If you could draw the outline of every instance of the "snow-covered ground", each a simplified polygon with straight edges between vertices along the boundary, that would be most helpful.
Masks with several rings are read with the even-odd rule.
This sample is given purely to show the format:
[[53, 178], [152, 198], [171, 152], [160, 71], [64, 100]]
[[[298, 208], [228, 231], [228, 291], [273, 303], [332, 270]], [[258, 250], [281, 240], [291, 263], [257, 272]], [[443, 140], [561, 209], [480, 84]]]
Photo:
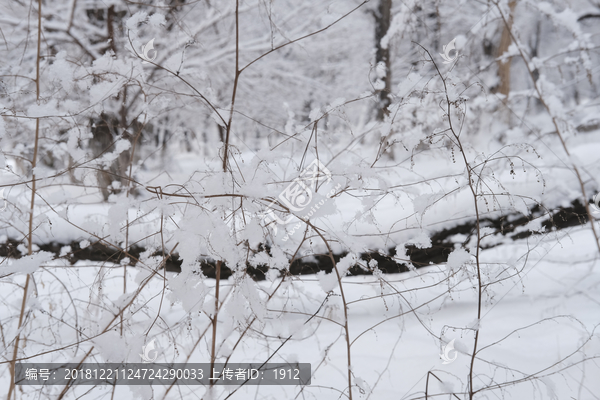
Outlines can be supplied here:
[[[597, 399], [600, 392], [600, 336], [596, 325], [600, 323], [600, 272], [589, 227], [578, 227], [545, 236], [543, 240], [531, 238], [499, 246], [482, 252], [483, 272], [497, 282], [485, 288], [477, 356], [474, 363], [475, 387], [484, 389], [479, 398]], [[477, 298], [472, 263], [461, 267], [437, 265], [402, 274], [343, 278], [343, 288], [348, 306], [354, 398], [389, 399], [423, 398], [429, 370], [444, 383], [430, 376], [428, 396], [465, 391], [474, 336], [471, 328], [477, 321]], [[123, 267], [85, 265], [69, 268], [48, 266], [36, 273], [33, 288], [38, 295], [30, 304], [23, 356], [36, 356], [27, 362], [78, 362], [91, 347], [95, 346], [87, 362], [139, 362], [142, 344], [155, 337], [160, 354], [156, 362], [208, 362], [210, 337], [209, 322], [202, 310], [211, 313], [212, 296], [200, 305], [197, 300], [215, 283], [211, 280], [199, 281], [195, 289], [173, 295], [170, 290], [182, 283], [170, 273], [166, 282], [155, 275], [126, 312], [123, 334], [116, 328], [98, 336], [114, 316], [116, 308], [127, 301], [122, 296]], [[323, 275], [286, 278], [283, 284], [274, 276], [255, 287], [248, 281], [222, 281], [221, 290], [226, 301], [219, 315], [218, 344], [219, 361], [231, 354], [230, 362], [259, 362], [276, 353], [270, 362], [293, 361], [312, 363], [312, 385], [304, 387], [284, 386], [251, 386], [239, 389], [231, 398], [290, 398], [339, 399], [347, 392], [347, 353], [343, 325], [343, 308], [338, 285], [327, 295], [332, 280]], [[15, 285], [24, 281], [22, 275], [1, 283], [2, 298], [0, 312], [3, 319], [16, 314], [20, 304]], [[118, 386], [114, 398], [163, 398], [164, 387]], [[108, 398], [113, 388], [78, 386], [70, 390], [68, 398]], [[170, 391], [167, 398], [205, 398], [205, 387], [177, 387]], [[439, 357], [444, 345], [452, 340], [458, 352], [455, 362], [444, 365]], [[128, 268], [128, 288], [135, 288], [149, 273], [144, 268]], [[40, 393], [31, 387], [22, 387], [28, 398], [53, 398], [63, 387], [52, 387]], [[217, 387], [213, 398], [223, 398], [237, 387]], [[0, 388], [8, 385], [7, 363], [2, 365]], [[256, 315], [257, 319], [235, 349], [240, 333]], [[7, 359], [10, 346], [4, 348], [3, 359]], [[140, 333], [151, 330], [146, 340]], [[291, 339], [278, 348], [291, 334]]]
[[[386, 250], [475, 218], [472, 195], [468, 187], [464, 163], [444, 147], [415, 154], [399, 150], [394, 161], [382, 160], [379, 168], [370, 168], [350, 153], [326, 163], [333, 177], [332, 182], [321, 186], [310, 205], [295, 215], [302, 217], [324, 196], [338, 184], [335, 197], [328, 199], [326, 205], [311, 217], [311, 222], [337, 238], [332, 244], [334, 252], [343, 252], [350, 248], [356, 251]], [[175, 233], [181, 230], [180, 221], [189, 221], [198, 205], [206, 209], [231, 206], [227, 199], [221, 202], [215, 196], [233, 193], [219, 173], [219, 160], [199, 160], [195, 154], [183, 153], [173, 157], [168, 175], [160, 171], [161, 166], [148, 160], [149, 168], [134, 168], [134, 176], [143, 186], [138, 188], [139, 196], [111, 195], [108, 202], [102, 202], [93, 174], [87, 173], [82, 179], [88, 186], [72, 186], [66, 174], [53, 179], [46, 185], [40, 185], [34, 213], [34, 243], [68, 243], [74, 240], [96, 240], [103, 237], [116, 244], [126, 239], [143, 247], [172, 248], [179, 239]], [[557, 137], [538, 138], [519, 131], [511, 133], [510, 140], [521, 144], [507, 147], [496, 141], [466, 145], [468, 158], [480, 175], [481, 181], [478, 191], [480, 216], [494, 218], [511, 213], [529, 216], [529, 208], [541, 203], [548, 211], [561, 206], [566, 207], [581, 196], [581, 189], [574, 173], [565, 162], [564, 152]], [[263, 226], [262, 214], [270, 203], [265, 198], [277, 198], [298, 175], [299, 158], [262, 162], [264, 155], [248, 151], [239, 157], [244, 163], [240, 168], [245, 183], [235, 190], [235, 195], [245, 196], [244, 222], [237, 227], [238, 236], [246, 227], [256, 243], [267, 240], [292, 255], [301, 241], [303, 228], [293, 231], [298, 218], [274, 231]], [[23, 184], [5, 190], [6, 209], [0, 215], [6, 224], [0, 227], [0, 234], [9, 238], [21, 238], [27, 230], [30, 192]], [[570, 157], [587, 176], [597, 176], [600, 172], [595, 149], [600, 145], [600, 131], [568, 138]], [[585, 180], [588, 198], [600, 189], [594, 180]], [[13, 184], [14, 175], [0, 170], [0, 184]], [[144, 187], [161, 187], [165, 194], [161, 200], [147, 191]], [[534, 229], [548, 215], [543, 215], [528, 228]], [[51, 175], [53, 171], [39, 167], [40, 175]], [[320, 243], [314, 243], [319, 252], [325, 249]], [[485, 168], [476, 167], [488, 158]], [[355, 151], [359, 153], [366, 150], [357, 145]], [[210, 253], [210, 248], [203, 247], [204, 254]], [[287, 231], [291, 240], [283, 241]], [[188, 197], [174, 197], [171, 193]], [[157, 234], [163, 228], [163, 237]]]
[[[162, 186], [166, 193], [193, 194], [191, 198], [141, 196], [112, 195], [108, 203], [98, 203], [98, 190], [92, 186], [71, 187], [65, 176], [54, 179], [52, 184], [40, 185], [34, 215], [34, 243], [106, 240], [123, 247], [125, 238], [148, 248], [136, 267], [127, 267], [127, 288], [124, 296], [123, 266], [79, 261], [76, 266], [42, 253], [17, 260], [5, 259], [0, 266], [0, 320], [4, 321], [0, 386], [8, 385], [8, 370], [22, 297], [23, 272], [33, 272], [20, 350], [24, 362], [79, 362], [91, 348], [87, 362], [139, 362], [143, 344], [155, 338], [160, 353], [157, 362], [209, 362], [212, 333], [209, 319], [214, 307], [214, 282], [191, 273], [199, 256], [223, 257], [230, 265], [243, 265], [247, 253], [237, 243], [246, 239], [252, 249], [267, 237], [275, 244], [270, 255], [264, 252], [249, 255], [250, 261], [284, 269], [304, 237], [302, 232], [289, 233], [295, 221], [275, 231], [262, 225], [258, 214], [267, 204], [260, 198], [277, 196], [299, 172], [273, 161], [263, 172], [259, 156], [245, 152], [242, 173], [248, 180], [235, 192], [247, 197], [244, 224], [233, 222], [213, 212], [232, 206], [209, 196], [229, 193], [215, 162], [202, 165], [188, 153], [174, 157], [168, 178], [155, 167], [137, 170], [136, 178], [148, 186]], [[478, 351], [473, 364], [474, 389], [482, 389], [477, 398], [522, 398], [597, 399], [600, 392], [599, 369], [600, 341], [595, 325], [600, 323], [600, 275], [594, 239], [589, 224], [514, 241], [500, 234], [485, 236], [481, 245], [500, 244], [481, 253], [481, 268], [484, 285]], [[436, 265], [403, 274], [343, 278], [351, 346], [353, 398], [390, 399], [423, 399], [429, 374], [428, 396], [452, 393], [465, 399], [478, 310], [474, 238], [460, 249], [467, 236], [457, 234], [455, 255], [447, 265]], [[239, 276], [222, 282], [217, 342], [217, 361], [241, 362], [290, 361], [312, 363], [312, 385], [305, 387], [243, 387], [230, 398], [296, 398], [339, 399], [348, 393], [346, 344], [342, 296], [336, 277], [323, 275], [280, 278], [274, 272], [267, 281], [255, 283]], [[327, 164], [333, 179], [318, 192], [326, 193], [339, 182], [347, 191], [327, 200], [328, 208], [310, 220], [323, 230], [334, 252], [401, 249], [406, 242], [426, 247], [432, 232], [474, 219], [473, 200], [466, 182], [465, 167], [441, 147], [398, 160], [377, 170], [354, 166], [351, 154]], [[550, 208], [569, 205], [580, 189], [572, 171], [561, 164], [557, 139], [549, 138], [537, 144], [538, 152], [503, 148], [497, 141], [479, 145], [489, 154], [499, 151], [517, 161], [512, 175], [507, 157], [490, 162], [489, 168], [478, 170], [485, 184], [479, 187], [480, 215], [493, 218], [501, 214], [526, 215], [537, 201]], [[6, 192], [7, 206], [1, 215], [7, 223], [2, 230], [4, 238], [20, 238], [27, 229], [28, 189], [17, 185]], [[166, 252], [174, 247], [184, 261], [182, 274], [145, 280], [162, 259], [150, 255], [164, 244]], [[589, 174], [599, 170], [593, 154], [598, 134], [570, 140], [572, 156]], [[160, 387], [116, 387], [115, 398], [163, 398], [165, 389]], [[79, 386], [69, 389], [68, 398], [109, 398], [113, 388]], [[177, 387], [170, 390], [166, 398], [204, 398], [205, 387]], [[299, 255], [309, 256], [327, 251], [323, 241], [317, 236], [303, 242]], [[454, 362], [443, 365], [439, 355], [452, 340], [458, 354]], [[22, 386], [23, 398], [40, 398], [39, 390]], [[217, 387], [211, 398], [222, 398], [237, 388]], [[55, 386], [42, 391], [41, 398], [51, 398], [63, 389]], [[467, 157], [480, 163], [484, 158], [470, 148]], [[538, 230], [543, 216], [533, 220], [525, 229]], [[122, 331], [118, 312], [133, 298], [131, 306], [125, 307]], [[512, 141], [536, 140], [513, 132]], [[349, 267], [353, 253], [338, 265]], [[594, 182], [585, 183], [593, 194]], [[291, 239], [282, 242], [286, 229]]]
[[[11, 360], [34, 362], [140, 362], [144, 345], [155, 341], [159, 362], [208, 363], [214, 345], [217, 362], [299, 362], [312, 364], [312, 384], [305, 387], [172, 387], [74, 387], [65, 392], [68, 399], [290, 399], [419, 399], [426, 398], [495, 399], [599, 399], [600, 248], [589, 224], [549, 232], [541, 225], [558, 209], [585, 203], [600, 190], [598, 74], [598, 8], [586, 1], [503, 2], [393, 2], [247, 1], [239, 2], [33, 2], [0, 2], [0, 31], [6, 55], [0, 62], [0, 247], [17, 242], [24, 257], [0, 259], [0, 397], [9, 390]], [[336, 273], [280, 277], [292, 260], [350, 253], [336, 264], [342, 272], [362, 261], [359, 255], [395, 251], [395, 261], [407, 263], [406, 245], [429, 249], [435, 234], [464, 223], [474, 228], [446, 239], [455, 246], [447, 262], [398, 274], [384, 274], [370, 261], [374, 275], [337, 278]], [[95, 241], [125, 252], [135, 245], [145, 249], [138, 259], [68, 262], [74, 241], [82, 249]], [[216, 300], [216, 282], [197, 273], [203, 258], [225, 263], [236, 274], [221, 282]], [[281, 196], [316, 159], [326, 167], [317, 181]], [[62, 387], [22, 387], [14, 399], [61, 398]], [[516, 242], [489, 221], [530, 220], [514, 232], [537, 232]], [[183, 261], [181, 274], [163, 273], [160, 254], [172, 250]], [[243, 271], [246, 266], [270, 265], [266, 281], [254, 282]], [[147, 57], [150, 43], [156, 43], [155, 62], [143, 64], [138, 49]], [[52, 241], [62, 246], [59, 257], [39, 249]], [[291, 220], [267, 226], [265, 215]], [[302, 205], [282, 210], [273, 200]], [[594, 215], [567, 215], [582, 223]], [[457, 359], [444, 364], [439, 354]]]

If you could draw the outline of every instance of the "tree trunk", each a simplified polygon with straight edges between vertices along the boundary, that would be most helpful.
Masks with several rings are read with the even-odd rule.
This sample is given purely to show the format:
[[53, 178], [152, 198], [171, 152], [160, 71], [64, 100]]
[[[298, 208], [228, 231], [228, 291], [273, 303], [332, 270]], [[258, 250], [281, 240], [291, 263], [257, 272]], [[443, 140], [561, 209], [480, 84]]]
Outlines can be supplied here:
[[379, 0], [379, 4], [376, 12], [375, 13], [375, 31], [376, 53], [376, 65], [382, 62], [385, 67], [386, 72], [385, 76], [381, 78], [384, 82], [385, 86], [379, 93], [379, 99], [377, 107], [377, 120], [382, 121], [389, 112], [387, 108], [391, 102], [389, 95], [391, 92], [391, 74], [389, 50], [388, 46], [383, 47], [381, 43], [382, 40], [389, 30], [391, 19], [392, 0]]
[[[498, 74], [500, 79], [500, 83], [497, 92], [505, 95], [504, 102], [506, 102], [510, 91], [510, 80], [511, 58], [510, 58], [504, 62], [497, 60], [498, 70]], [[509, 5], [510, 13], [508, 17], [508, 25], [504, 25], [500, 42], [500, 44], [497, 50], [497, 57], [499, 57], [507, 51], [512, 42], [510, 32], [512, 27], [514, 10], [516, 5], [516, 0], [510, 0]]]

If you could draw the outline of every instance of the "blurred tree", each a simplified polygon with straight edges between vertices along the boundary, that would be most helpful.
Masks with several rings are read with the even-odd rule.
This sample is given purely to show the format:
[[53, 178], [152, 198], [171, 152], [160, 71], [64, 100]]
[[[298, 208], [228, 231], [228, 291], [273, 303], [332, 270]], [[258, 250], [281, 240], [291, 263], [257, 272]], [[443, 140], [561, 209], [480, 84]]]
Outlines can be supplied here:
[[[518, 1], [514, 0], [509, 0], [509, 11], [507, 23], [503, 27], [499, 45], [497, 49], [496, 57], [500, 57], [508, 50], [511, 43], [512, 43], [511, 32], [513, 21], [514, 10]], [[497, 92], [505, 96], [504, 100], [506, 103], [510, 89], [511, 67], [512, 57], [509, 57], [505, 60], [497, 60], [498, 74], [500, 81]]]
[[376, 10], [373, 14], [375, 18], [375, 42], [376, 52], [375, 59], [378, 78], [382, 80], [385, 85], [379, 92], [376, 119], [382, 122], [384, 118], [389, 112], [388, 107], [391, 102], [390, 98], [392, 81], [390, 53], [388, 43], [382, 43], [382, 39], [386, 36], [390, 27], [392, 16], [392, 0], [379, 0], [378, 6]]

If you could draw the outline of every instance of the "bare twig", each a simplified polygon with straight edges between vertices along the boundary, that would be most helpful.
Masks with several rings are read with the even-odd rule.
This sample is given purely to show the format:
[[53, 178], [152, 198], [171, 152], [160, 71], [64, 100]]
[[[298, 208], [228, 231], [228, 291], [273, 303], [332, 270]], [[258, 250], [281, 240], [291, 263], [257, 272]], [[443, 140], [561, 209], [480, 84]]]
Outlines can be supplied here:
[[[539, 100], [550, 116], [558, 137], [565, 152], [571, 161], [571, 155], [564, 138], [564, 134], [557, 118], [551, 111], [549, 106], [544, 97], [539, 87], [538, 82], [535, 78], [530, 62], [523, 49], [519, 41], [514, 35], [511, 28], [510, 17], [505, 16], [498, 2], [494, 2], [503, 21], [524, 63], [523, 63], [531, 79], [532, 84]], [[595, 239], [595, 243], [600, 254], [600, 237], [596, 231], [595, 220], [590, 208], [586, 192], [583, 178], [577, 165], [572, 162], [572, 168], [578, 181], [583, 199], [583, 204], [585, 208], [590, 226]]]
[[[455, 142], [463, 159], [467, 173], [468, 183], [473, 199], [476, 218], [476, 227], [477, 237], [475, 258], [478, 284], [477, 287], [478, 292], [477, 305], [477, 320], [481, 320], [481, 315], [483, 291], [480, 263], [480, 252], [481, 236], [480, 215], [478, 203], [478, 196], [474, 177], [475, 173], [472, 166], [468, 162], [465, 151], [460, 138], [460, 134], [455, 131], [452, 120], [452, 106], [458, 107], [456, 103], [451, 101], [448, 94], [448, 90], [445, 79], [433, 58], [427, 49], [417, 43], [428, 55], [437, 72], [443, 84], [446, 106], [446, 117], [448, 121], [449, 129], [453, 136]], [[480, 330], [478, 322], [475, 329], [475, 336], [469, 369], [469, 399], [472, 400], [475, 393], [473, 386], [473, 372]]]
[[[37, 160], [39, 137], [40, 119], [36, 118], [36, 123], [34, 145], [34, 153], [31, 161], [32, 169], [32, 185], [30, 203], [29, 221], [28, 228], [28, 255], [32, 256], [33, 242], [33, 226], [34, 210], [36, 191], [36, 184], [35, 169]], [[28, 273], [26, 278], [17, 328], [17, 332], [10, 369], [11, 380], [9, 386], [7, 400], [11, 400], [12, 395], [15, 388], [15, 369], [19, 346], [21, 330], [26, 306], [30, 282], [30, 274]], [[37, 42], [36, 71], [36, 101], [39, 102], [40, 94], [40, 71], [41, 49], [41, 35], [42, 27], [41, 23], [42, 5], [42, 0], [38, 0], [38, 19]]]

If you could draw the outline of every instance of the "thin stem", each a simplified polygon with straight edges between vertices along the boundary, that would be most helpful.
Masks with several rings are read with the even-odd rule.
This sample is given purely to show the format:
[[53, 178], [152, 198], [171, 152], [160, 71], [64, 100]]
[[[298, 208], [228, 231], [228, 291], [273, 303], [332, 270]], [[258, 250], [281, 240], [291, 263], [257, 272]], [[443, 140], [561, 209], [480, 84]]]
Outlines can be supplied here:
[[[443, 381], [432, 372], [430, 371], [428, 371], [426, 380], [425, 399], [426, 400], [428, 399], [428, 389], [429, 375], [431, 375], [435, 377], [440, 383], [443, 383]], [[451, 394], [456, 398], [460, 400], [460, 398], [454, 393]]]
[[[100, 333], [94, 337], [97, 337], [103, 334], [113, 327], [113, 323], [134, 303], [137, 297], [143, 290], [146, 286], [158, 272], [160, 270], [167, 267], [166, 266], [167, 259], [171, 257], [180, 243], [176, 243], [168, 255], [168, 256], [164, 258], [160, 265], [155, 268], [149, 276], [144, 279], [132, 295], [130, 299], [119, 311], [105, 326]], [[66, 384], [61, 392], [55, 400], [62, 400], [71, 386], [73, 382], [71, 381]], [[81, 359], [78, 365], [81, 365], [91, 354], [95, 347], [93, 345]], [[43, 352], [37, 356], [44, 354]]]
[[244, 66], [240, 71], [240, 73], [258, 61], [272, 53], [277, 51], [284, 47], [318, 34], [327, 30], [331, 27], [344, 19], [359, 9], [371, 0], [365, 0], [349, 11], [335, 20], [335, 21], [320, 29], [305, 35], [293, 40], [287, 42], [275, 47], [261, 55]]
[[[121, 126], [124, 132], [126, 131], [127, 121], [127, 113], [125, 107], [127, 96], [127, 86], [125, 85], [122, 92], [123, 98], [122, 97], [121, 116]], [[129, 252], [129, 215], [128, 211], [129, 207], [127, 206], [125, 213], [126, 213], [125, 220], [126, 226], [125, 239], [125, 250]], [[127, 263], [123, 263], [123, 294], [127, 294]], [[130, 169], [129, 178], [131, 179], [132, 163], [135, 147], [134, 143], [129, 163]], [[120, 326], [120, 335], [123, 336], [123, 330], [124, 324], [123, 315], [121, 315]], [[128, 180], [127, 183], [126, 198], [129, 198], [131, 180]], [[113, 51], [117, 52], [114, 46], [114, 40], [110, 40], [113, 47]], [[110, 22], [108, 27], [112, 30], [112, 22]], [[114, 9], [114, 6], [110, 6]]]
[[216, 358], [216, 346], [217, 324], [217, 320], [219, 308], [219, 295], [220, 281], [221, 265], [221, 261], [217, 261], [216, 266], [216, 272], [215, 295], [215, 310], [212, 319], [212, 332], [211, 355], [211, 370], [210, 372], [212, 380], [211, 381], [211, 386], [216, 383], [214, 373], [214, 366]]
[[[228, 121], [226, 127], [226, 136], [225, 141], [222, 167], [224, 172], [227, 172], [228, 152], [229, 142], [236, 96], [238, 82], [240, 73], [239, 68], [239, 0], [236, 0], [235, 19], [235, 27], [236, 33], [235, 39], [236, 43], [235, 60], [235, 74], [231, 105]], [[211, 369], [210, 373], [212, 378], [211, 383], [211, 387], [216, 381], [214, 374], [214, 366], [216, 358], [216, 346], [219, 305], [219, 296], [220, 280], [222, 261], [217, 261], [216, 265], [215, 300], [215, 307], [214, 314], [212, 318], [212, 332], [211, 355]]]
[[[558, 137], [565, 152], [570, 159], [571, 156], [558, 123], [558, 119], [554, 116], [545, 100], [534, 76], [534, 71], [531, 69], [530, 64], [522, 49], [520, 44], [514, 36], [510, 27], [509, 22], [503, 13], [498, 3], [495, 4], [506, 27], [522, 59], [530, 77], [534, 88], [537, 94], [537, 97], [550, 116]], [[600, 252], [600, 238], [595, 226], [595, 219], [591, 212], [589, 205], [584, 183], [579, 170], [575, 163], [572, 163], [572, 167], [578, 180], [581, 192], [583, 196], [583, 204], [586, 210], [587, 215], [595, 240], [598, 251]]]
[[[31, 161], [32, 167], [32, 188], [31, 192], [29, 216], [28, 233], [28, 255], [32, 255], [33, 227], [33, 221], [35, 200], [36, 188], [36, 181], [35, 170], [38, 151], [40, 121], [37, 117], [36, 122], [34, 146], [34, 153]], [[27, 274], [26, 279], [19, 318], [17, 331], [10, 370], [11, 380], [7, 397], [7, 400], [11, 399], [15, 386], [15, 370], [20, 340], [20, 332], [23, 322], [30, 281], [30, 274]], [[39, 102], [40, 92], [40, 75], [41, 31], [42, 0], [38, 0], [38, 21], [37, 44], [36, 69], [36, 101]]]
[[224, 173], [227, 171], [227, 167], [228, 153], [231, 129], [237, 90], [239, 78], [241, 72], [239, 69], [239, 0], [236, 0], [235, 21], [236, 36], [235, 39], [236, 43], [235, 44], [236, 49], [235, 52], [235, 71], [234, 84], [232, 94], [232, 98], [228, 122], [226, 126], [226, 135], [224, 147], [223, 166]]
[[[482, 299], [483, 287], [481, 278], [480, 259], [481, 230], [480, 223], [480, 215], [477, 202], [478, 197], [473, 176], [473, 169], [467, 160], [465, 151], [460, 139], [460, 135], [455, 132], [452, 122], [451, 114], [453, 102], [451, 102], [448, 93], [446, 82], [438, 67], [430, 53], [424, 47], [417, 43], [429, 56], [444, 86], [444, 92], [446, 99], [446, 113], [450, 131], [454, 137], [457, 145], [462, 156], [467, 171], [468, 183], [473, 198], [476, 217], [477, 240], [476, 247], [476, 252], [475, 256], [478, 282], [478, 297], [477, 318], [479, 322], [481, 317]], [[477, 350], [479, 335], [479, 324], [476, 324], [475, 337], [469, 370], [469, 399], [472, 400], [475, 393], [473, 386], [473, 374], [475, 358]]]
[[341, 276], [337, 267], [337, 264], [334, 259], [332, 250], [327, 241], [318, 229], [308, 221], [305, 221], [308, 225], [312, 227], [315, 231], [321, 238], [326, 246], [328, 250], [329, 258], [331, 259], [333, 267], [335, 271], [341, 295], [343, 305], [344, 309], [344, 315], [345, 319], [344, 323], [344, 327], [347, 351], [347, 364], [348, 369], [347, 373], [349, 396], [348, 394], [349, 400], [352, 400], [352, 378], [351, 345], [349, 333], [348, 314], [348, 307], [343, 288]]

